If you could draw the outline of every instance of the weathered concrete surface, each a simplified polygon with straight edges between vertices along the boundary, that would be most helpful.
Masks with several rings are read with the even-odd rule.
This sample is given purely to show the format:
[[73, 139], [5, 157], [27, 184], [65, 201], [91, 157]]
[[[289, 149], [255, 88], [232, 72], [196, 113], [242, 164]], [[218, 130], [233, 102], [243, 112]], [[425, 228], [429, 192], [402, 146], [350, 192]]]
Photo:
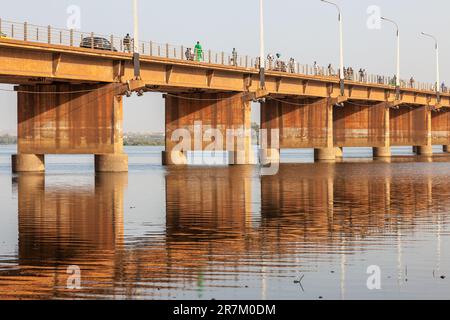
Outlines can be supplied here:
[[261, 104], [261, 128], [267, 130], [268, 134], [268, 144], [271, 144], [270, 134], [272, 129], [279, 129], [280, 145], [280, 149], [303, 148], [325, 148], [332, 147], [333, 126], [329, 127], [330, 117], [331, 99], [305, 99], [286, 99], [282, 101], [269, 100]]
[[427, 119], [428, 107], [426, 106], [418, 107], [402, 106], [398, 109], [391, 109], [390, 118], [390, 138], [391, 146], [411, 146], [428, 145], [428, 130]]
[[163, 155], [163, 164], [174, 164], [172, 151], [181, 162], [176, 164], [184, 164], [186, 151], [201, 151], [211, 149], [226, 151], [235, 151], [231, 160], [232, 164], [252, 164], [254, 161], [251, 148], [251, 109], [250, 102], [245, 99], [243, 94], [224, 93], [216, 94], [182, 94], [175, 96], [170, 95], [166, 96], [166, 117], [165, 121], [166, 127], [166, 151]]
[[436, 112], [432, 112], [432, 122], [431, 126], [432, 132], [432, 145], [446, 145], [450, 144], [450, 109], [441, 109]]
[[20, 86], [18, 94], [18, 152], [24, 154], [104, 154], [121, 153], [123, 149], [122, 125], [123, 115], [121, 91], [122, 85], [111, 84], [109, 85], [54, 85]]
[[344, 102], [344, 107], [335, 107], [333, 116], [334, 120], [334, 142], [335, 146], [344, 147], [384, 147], [387, 139], [386, 134], [386, 124], [385, 117], [389, 115], [386, 114], [386, 103], [379, 103], [355, 102]]

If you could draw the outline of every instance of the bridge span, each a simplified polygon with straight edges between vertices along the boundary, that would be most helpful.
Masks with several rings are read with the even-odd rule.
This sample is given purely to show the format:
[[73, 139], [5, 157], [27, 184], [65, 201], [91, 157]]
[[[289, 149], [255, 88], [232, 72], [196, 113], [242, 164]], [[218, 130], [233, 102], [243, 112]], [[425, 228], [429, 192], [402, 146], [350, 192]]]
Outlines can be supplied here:
[[[187, 149], [204, 149], [192, 143], [189, 148], [177, 149], [179, 140], [172, 141], [174, 132], [182, 128], [194, 134], [196, 123], [202, 122], [202, 137], [208, 128], [222, 129], [251, 129], [251, 101], [261, 102], [261, 129], [268, 129], [268, 147], [261, 150], [262, 163], [279, 162], [279, 148], [314, 148], [316, 160], [334, 160], [340, 156], [343, 147], [373, 147], [375, 157], [391, 157], [390, 146], [414, 146], [419, 155], [432, 156], [432, 145], [443, 145], [445, 151], [450, 151], [450, 95], [446, 93], [436, 94], [429, 85], [420, 84], [412, 88], [402, 87], [398, 97], [394, 86], [367, 78], [362, 81], [346, 80], [344, 95], [340, 92], [339, 78], [325, 72], [312, 72], [310, 68], [297, 64], [292, 72], [266, 71], [265, 87], [261, 89], [256, 60], [246, 56], [236, 56], [230, 59], [229, 55], [205, 50], [201, 61], [186, 60], [183, 46], [160, 45], [150, 42], [140, 44], [139, 77], [136, 77], [136, 64], [131, 53], [124, 52], [121, 40], [110, 35], [111, 50], [97, 50], [92, 42], [92, 48], [81, 48], [80, 44], [86, 37], [95, 39], [94, 33], [79, 34], [74, 31], [5, 22], [0, 20], [0, 32], [6, 36], [0, 38], [0, 83], [14, 84], [18, 97], [18, 154], [13, 157], [13, 170], [17, 172], [32, 171], [45, 171], [45, 154], [95, 154], [96, 171], [107, 172], [128, 171], [128, 158], [123, 152], [122, 126], [123, 112], [123, 97], [131, 93], [160, 92], [166, 95], [166, 150], [162, 160], [165, 165], [185, 164]], [[251, 164], [255, 162], [251, 154], [251, 137], [247, 136], [243, 145], [233, 142], [231, 150], [223, 142], [222, 149], [230, 152], [232, 164]], [[279, 141], [273, 142], [272, 130], [279, 130]]]

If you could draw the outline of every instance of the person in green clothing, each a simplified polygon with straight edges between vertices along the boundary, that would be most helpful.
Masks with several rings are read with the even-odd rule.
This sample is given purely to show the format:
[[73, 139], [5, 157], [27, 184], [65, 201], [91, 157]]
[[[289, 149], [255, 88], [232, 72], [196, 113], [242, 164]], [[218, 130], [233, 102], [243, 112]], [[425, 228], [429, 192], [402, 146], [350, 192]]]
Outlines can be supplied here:
[[201, 45], [199, 41], [198, 40], [196, 46], [195, 44], [194, 52], [196, 60], [197, 61], [199, 62], [203, 60], [203, 50]]

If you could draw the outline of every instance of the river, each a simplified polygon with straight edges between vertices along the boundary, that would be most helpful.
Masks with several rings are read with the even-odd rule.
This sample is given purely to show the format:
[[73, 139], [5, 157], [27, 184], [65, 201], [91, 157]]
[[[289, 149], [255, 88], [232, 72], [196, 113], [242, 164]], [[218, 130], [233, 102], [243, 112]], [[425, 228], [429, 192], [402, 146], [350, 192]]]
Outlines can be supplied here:
[[[257, 166], [165, 168], [160, 165], [161, 147], [129, 147], [130, 170], [128, 174], [94, 174], [93, 156], [50, 156], [46, 158], [47, 174], [10, 174], [10, 154], [15, 152], [15, 146], [0, 146], [0, 299], [323, 299], [448, 299], [450, 295], [450, 157], [438, 153], [433, 159], [413, 157], [410, 148], [394, 149], [395, 157], [390, 162], [367, 160], [371, 149], [349, 150], [344, 161], [312, 164], [312, 150], [284, 152], [278, 175], [261, 177]], [[73, 274], [79, 275], [80, 283], [73, 282]], [[374, 274], [378, 281], [368, 283]]]

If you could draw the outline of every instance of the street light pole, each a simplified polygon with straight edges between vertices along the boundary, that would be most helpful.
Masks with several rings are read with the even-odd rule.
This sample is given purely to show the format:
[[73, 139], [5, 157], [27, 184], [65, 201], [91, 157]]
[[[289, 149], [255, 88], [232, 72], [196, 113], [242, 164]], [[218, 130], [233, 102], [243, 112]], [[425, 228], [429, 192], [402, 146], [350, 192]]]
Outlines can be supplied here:
[[133, 0], [134, 25], [133, 46], [133, 55], [134, 71], [134, 75], [136, 80], [140, 79], [140, 66], [139, 45], [139, 30], [138, 9], [138, 0]]
[[391, 23], [395, 25], [397, 32], [397, 62], [396, 81], [396, 99], [399, 100], [400, 100], [400, 35], [399, 28], [398, 24], [394, 21], [385, 17], [381, 17], [381, 19]]
[[439, 47], [438, 42], [436, 37], [430, 34], [424, 32], [420, 33], [424, 36], [432, 38], [435, 42], [436, 60], [436, 88], [437, 98], [439, 102], [440, 100], [440, 76], [439, 57]]
[[339, 6], [335, 3], [330, 1], [324, 0], [320, 0], [323, 2], [332, 5], [336, 7], [338, 11], [339, 32], [340, 53], [340, 84], [341, 96], [345, 96], [344, 73], [344, 58], [343, 37], [343, 22], [341, 10]]
[[265, 71], [266, 63], [265, 54], [264, 33], [264, 13], [263, 0], [260, 0], [260, 85], [261, 89], [265, 89]]

